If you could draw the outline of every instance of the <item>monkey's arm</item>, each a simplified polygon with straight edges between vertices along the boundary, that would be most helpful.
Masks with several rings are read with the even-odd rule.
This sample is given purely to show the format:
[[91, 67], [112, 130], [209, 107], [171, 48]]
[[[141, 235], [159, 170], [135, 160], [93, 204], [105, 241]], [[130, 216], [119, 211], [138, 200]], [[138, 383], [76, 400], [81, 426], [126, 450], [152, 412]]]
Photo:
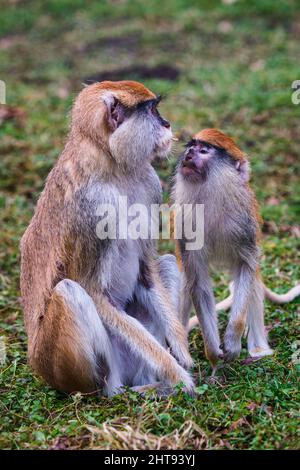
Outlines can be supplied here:
[[137, 304], [141, 306], [153, 320], [159, 330], [160, 336], [165, 339], [171, 349], [173, 354], [182, 366], [188, 369], [192, 366], [192, 360], [189, 353], [187, 333], [180, 320], [179, 313], [179, 301], [181, 281], [181, 275], [177, 267], [176, 258], [172, 255], [164, 255], [155, 260], [150, 259], [147, 255], [140, 260], [140, 267], [139, 278], [135, 290], [135, 295], [137, 300]]
[[183, 367], [189, 369], [194, 364], [188, 350], [188, 343], [187, 334], [177, 315], [176, 316], [175, 308], [170, 298], [170, 294], [163, 285], [157, 273], [153, 275], [153, 285], [148, 289], [140, 284], [136, 292], [139, 303], [144, 306], [152, 317], [158, 319], [165, 331], [165, 338], [171, 349], [172, 353]]
[[110, 301], [108, 297], [102, 294], [97, 294], [94, 298], [99, 313], [105, 325], [116, 335], [121, 337], [134, 353], [143, 358], [144, 361], [157, 373], [159, 377], [167, 381], [172, 384], [183, 382], [189, 392], [193, 392], [193, 382], [191, 377], [143, 326], [140, 322], [126, 314], [126, 312], [120, 311]]

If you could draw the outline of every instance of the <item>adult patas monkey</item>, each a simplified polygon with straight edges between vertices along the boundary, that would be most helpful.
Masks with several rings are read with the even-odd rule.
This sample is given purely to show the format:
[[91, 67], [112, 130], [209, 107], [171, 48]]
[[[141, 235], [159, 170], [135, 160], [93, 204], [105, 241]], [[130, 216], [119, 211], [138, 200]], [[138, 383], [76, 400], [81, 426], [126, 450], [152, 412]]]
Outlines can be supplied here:
[[[240, 150], [232, 139], [217, 129], [205, 129], [197, 134], [186, 146], [186, 150], [181, 157], [176, 175], [173, 198], [178, 205], [191, 204], [204, 204], [204, 246], [200, 250], [192, 251], [186, 250], [186, 239], [178, 240], [179, 253], [183, 265], [185, 277], [181, 307], [181, 315], [184, 325], [188, 324], [191, 305], [190, 300], [191, 296], [198, 318], [192, 318], [189, 323], [189, 329], [200, 323], [204, 339], [206, 354], [214, 369], [218, 359], [222, 357], [226, 360], [232, 360], [239, 356], [241, 348], [241, 339], [247, 324], [248, 328], [248, 348], [251, 356], [260, 356], [269, 355], [273, 353], [268, 344], [264, 327], [264, 295], [279, 304], [292, 300], [300, 293], [300, 286], [296, 286], [288, 293], [281, 296], [274, 293], [265, 287], [261, 279], [259, 267], [260, 252], [258, 245], [260, 237], [258, 207], [254, 194], [248, 184], [250, 173], [248, 161], [245, 154]], [[225, 267], [229, 269], [233, 278], [233, 295], [216, 306], [213, 293], [209, 270], [211, 265], [218, 267]], [[220, 343], [217, 321], [216, 310], [228, 308], [232, 304], [231, 313], [222, 345]]]
[[[97, 237], [96, 228], [99, 218], [96, 214], [100, 204], [110, 204], [118, 210], [118, 196], [128, 196], [128, 204], [143, 203], [149, 210], [152, 203], [159, 204], [161, 199], [161, 186], [157, 175], [150, 164], [154, 157], [164, 158], [170, 149], [172, 134], [169, 123], [157, 111], [158, 98], [140, 83], [125, 81], [97, 83], [84, 88], [77, 98], [73, 107], [70, 133], [65, 148], [48, 178], [31, 222], [22, 239], [21, 246], [21, 288], [28, 339], [29, 360], [34, 369], [55, 388], [69, 392], [75, 391], [90, 392], [98, 388], [108, 395], [118, 392], [123, 385], [138, 386], [158, 381], [169, 386], [183, 381], [188, 391], [193, 391], [193, 381], [186, 370], [192, 363], [188, 350], [186, 333], [175, 313], [178, 306], [179, 275], [174, 257], [167, 256], [153, 262], [154, 249], [151, 240], [113, 239], [102, 240]], [[165, 349], [170, 346], [172, 355]]]

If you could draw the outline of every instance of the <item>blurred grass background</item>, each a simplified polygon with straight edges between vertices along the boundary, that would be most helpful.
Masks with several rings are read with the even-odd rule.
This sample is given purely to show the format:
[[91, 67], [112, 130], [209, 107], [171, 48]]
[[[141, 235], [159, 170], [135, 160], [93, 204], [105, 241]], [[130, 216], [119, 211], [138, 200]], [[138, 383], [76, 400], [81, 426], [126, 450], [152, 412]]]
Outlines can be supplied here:
[[[0, 40], [0, 79], [5, 81], [7, 89], [7, 107], [0, 107], [0, 205], [1, 209], [0, 260], [0, 335], [6, 346], [7, 357], [0, 370], [0, 448], [157, 448], [246, 448], [259, 449], [300, 447], [296, 424], [299, 417], [299, 399], [297, 353], [299, 346], [299, 300], [287, 306], [266, 305], [266, 322], [270, 327], [270, 340], [276, 351], [275, 356], [247, 366], [239, 362], [220, 371], [218, 384], [207, 384], [210, 369], [204, 357], [202, 341], [198, 332], [191, 334], [191, 349], [196, 362], [195, 373], [200, 396], [194, 401], [182, 392], [166, 400], [144, 399], [131, 393], [111, 399], [80, 396], [67, 397], [50, 389], [33, 375], [26, 363], [26, 339], [19, 299], [19, 240], [30, 219], [47, 174], [62, 150], [68, 129], [68, 115], [74, 98], [86, 81], [97, 78], [138, 79], [165, 98], [161, 105], [162, 114], [170, 120], [180, 141], [170, 160], [157, 167], [167, 200], [173, 171], [184, 140], [203, 127], [219, 127], [232, 135], [249, 155], [252, 166], [252, 184], [260, 201], [264, 224], [262, 270], [268, 285], [281, 293], [299, 279], [299, 123], [300, 105], [291, 104], [292, 82], [299, 79], [300, 6], [298, 1], [246, 0], [149, 0], [145, 2], [134, 0], [89, 1], [77, 0], [9, 0], [1, 3]], [[217, 295], [223, 297], [227, 292], [227, 277], [221, 274], [215, 276]], [[175, 247], [165, 241], [159, 248], [169, 253]], [[224, 327], [225, 315], [221, 315], [220, 324]]]

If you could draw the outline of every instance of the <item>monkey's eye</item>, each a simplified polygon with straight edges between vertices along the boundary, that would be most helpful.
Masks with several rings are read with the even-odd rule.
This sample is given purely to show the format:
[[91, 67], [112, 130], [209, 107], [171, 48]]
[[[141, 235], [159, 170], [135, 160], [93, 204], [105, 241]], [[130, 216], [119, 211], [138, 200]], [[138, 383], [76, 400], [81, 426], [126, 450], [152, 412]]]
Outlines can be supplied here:
[[157, 114], [157, 104], [155, 103], [154, 102], [151, 106], [151, 111], [153, 114]]
[[200, 150], [200, 154], [207, 154], [208, 153], [208, 149], [204, 148], [201, 148]]

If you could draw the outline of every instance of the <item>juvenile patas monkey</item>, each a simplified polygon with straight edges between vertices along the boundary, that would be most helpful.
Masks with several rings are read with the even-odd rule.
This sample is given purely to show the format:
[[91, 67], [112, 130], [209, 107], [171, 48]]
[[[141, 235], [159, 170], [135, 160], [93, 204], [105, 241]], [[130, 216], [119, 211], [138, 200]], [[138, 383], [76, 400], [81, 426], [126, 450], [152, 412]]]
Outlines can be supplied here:
[[155, 251], [152, 240], [138, 239], [99, 239], [96, 230], [98, 220], [97, 209], [101, 204], [111, 204], [117, 211], [119, 196], [127, 196], [129, 205], [136, 202], [144, 204], [150, 211], [150, 205], [161, 201], [161, 188], [159, 179], [151, 164], [154, 157], [163, 158], [169, 153], [172, 136], [170, 125], [157, 111], [159, 98], [138, 82], [119, 82], [102, 82], [85, 87], [77, 98], [73, 107], [70, 133], [65, 148], [47, 179], [45, 188], [39, 199], [35, 214], [21, 241], [21, 288], [28, 339], [29, 364], [53, 387], [68, 392], [76, 391], [89, 392], [99, 389], [109, 395], [118, 392], [122, 386], [141, 386], [159, 381], [163, 386], [183, 382], [189, 392], [193, 390], [193, 382], [187, 370], [192, 363], [188, 350], [187, 335], [178, 317], [179, 303], [178, 295], [180, 279], [174, 256], [164, 256], [154, 261]]
[[[222, 357], [227, 361], [238, 358], [241, 348], [241, 339], [247, 324], [248, 330], [248, 349], [251, 356], [271, 355], [273, 351], [268, 344], [264, 326], [264, 295], [278, 303], [293, 300], [300, 292], [300, 286], [296, 286], [288, 293], [281, 296], [274, 293], [265, 287], [261, 279], [259, 267], [260, 252], [258, 245], [260, 237], [258, 207], [255, 196], [248, 184], [250, 172], [247, 157], [237, 146], [232, 139], [217, 129], [205, 129], [197, 134], [187, 145], [179, 163], [176, 175], [173, 197], [178, 205], [191, 204], [204, 204], [204, 244], [202, 249], [195, 251], [186, 250], [186, 239], [179, 240], [177, 246], [184, 271], [184, 279], [181, 307], [181, 315], [184, 325], [188, 324], [191, 305], [190, 297], [194, 305], [198, 317], [190, 320], [188, 329], [192, 329], [199, 321], [203, 335], [206, 354], [214, 369], [218, 359]], [[209, 271], [210, 266], [229, 268], [233, 278], [233, 294], [216, 306]], [[229, 308], [232, 304], [231, 313], [222, 345], [219, 337], [216, 310]]]

